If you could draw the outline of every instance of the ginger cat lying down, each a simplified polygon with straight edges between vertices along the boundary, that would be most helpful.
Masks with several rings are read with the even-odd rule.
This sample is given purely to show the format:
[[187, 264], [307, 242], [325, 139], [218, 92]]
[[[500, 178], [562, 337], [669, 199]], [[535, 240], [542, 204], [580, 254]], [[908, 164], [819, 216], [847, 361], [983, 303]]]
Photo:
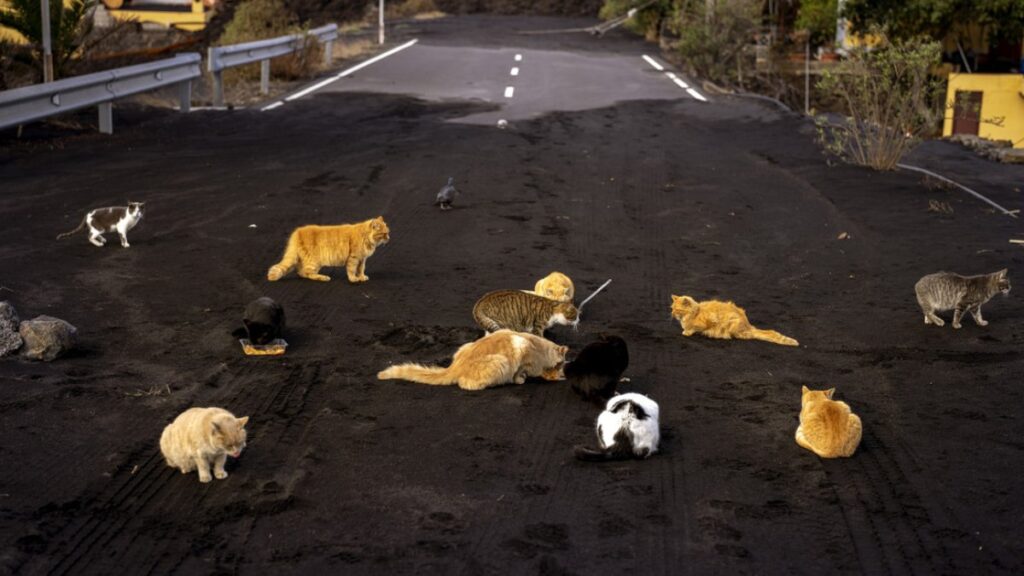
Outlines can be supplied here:
[[862, 421], [845, 402], [832, 400], [835, 388], [822, 391], [809, 389], [803, 385], [801, 402], [800, 423], [796, 431], [795, 438], [798, 445], [811, 451], [823, 458], [849, 457], [853, 455], [861, 441], [862, 433]]
[[301, 277], [324, 282], [329, 281], [331, 277], [318, 273], [322, 267], [345, 266], [348, 279], [351, 283], [368, 282], [369, 278], [365, 273], [366, 260], [375, 252], [376, 247], [389, 241], [389, 229], [382, 216], [359, 223], [329, 226], [309, 225], [296, 228], [290, 236], [282, 260], [268, 270], [267, 277], [269, 281], [277, 281], [292, 269], [297, 267], [297, 274]]
[[560, 380], [564, 378], [563, 371], [567, 347], [557, 345], [541, 337], [530, 334], [503, 329], [461, 346], [455, 354], [449, 368], [409, 363], [393, 366], [378, 373], [378, 379], [401, 379], [432, 385], [448, 385], [455, 384], [466, 390], [479, 390], [497, 385], [510, 383], [523, 384], [528, 377], [541, 376], [548, 380]]
[[535, 285], [533, 293], [547, 298], [561, 302], [572, 302], [574, 298], [574, 286], [570, 278], [561, 272], [554, 271], [547, 276], [539, 280]]
[[788, 346], [799, 346], [797, 340], [783, 335], [776, 331], [759, 329], [751, 325], [744, 310], [733, 303], [714, 300], [699, 302], [688, 296], [672, 296], [673, 302], [671, 308], [672, 317], [679, 320], [683, 329], [683, 335], [688, 337], [698, 332], [710, 338], [727, 339], [757, 339]]

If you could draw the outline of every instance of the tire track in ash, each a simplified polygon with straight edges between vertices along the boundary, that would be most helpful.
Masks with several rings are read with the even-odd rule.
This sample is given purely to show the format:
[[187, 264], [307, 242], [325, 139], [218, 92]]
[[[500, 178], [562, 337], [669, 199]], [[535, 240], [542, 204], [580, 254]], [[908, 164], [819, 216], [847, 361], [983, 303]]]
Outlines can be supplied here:
[[[625, 212], [638, 229], [645, 229], [639, 262], [642, 285], [639, 289], [644, 312], [638, 309], [634, 312], [651, 334], [631, 348], [631, 365], [653, 375], [650, 381], [631, 382], [629, 389], [661, 398], [662, 454], [639, 463], [642, 481], [648, 481], [653, 489], [643, 522], [649, 530], [637, 530], [637, 558], [650, 558], [652, 574], [691, 574], [691, 563], [684, 561], [691, 536], [696, 530], [688, 505], [690, 498], [686, 480], [688, 463], [681, 446], [682, 434], [673, 434], [679, 423], [680, 407], [691, 404], [692, 390], [689, 386], [672, 386], [671, 403], [664, 392], [668, 384], [657, 382], [659, 369], [678, 363], [678, 350], [658, 336], [663, 330], [666, 337], [677, 331], [667, 321], [672, 268], [669, 263], [669, 251], [673, 249], [673, 238], [678, 233], [674, 218], [665, 217], [683, 198], [668, 193], [667, 185], [676, 180], [675, 164], [669, 154], [669, 147], [658, 142], [656, 134], [651, 145], [632, 145], [621, 137], [619, 156], [625, 159], [624, 173], [638, 176], [639, 183], [622, 192]], [[627, 519], [636, 515], [635, 499], [615, 498], [616, 514]], [[663, 316], [654, 311], [665, 311]]]
[[[188, 484], [180, 484], [179, 502], [163, 505], [165, 509], [190, 509], [191, 515], [201, 518], [229, 508], [242, 508], [246, 513], [243, 517], [228, 518], [220, 530], [216, 516], [203, 523], [203, 529], [198, 535], [192, 526], [178, 528], [194, 540], [206, 540], [208, 546], [212, 548], [219, 568], [237, 570], [245, 545], [258, 521], [290, 506], [296, 485], [306, 474], [299, 465], [308, 452], [298, 448], [310, 429], [326, 399], [318, 394], [318, 401], [309, 405], [313, 392], [326, 392], [321, 384], [322, 366], [318, 361], [293, 367], [288, 381], [294, 381], [295, 385], [283, 387], [251, 414], [277, 417], [268, 420], [256, 441], [259, 447], [259, 438], [272, 439], [276, 450], [262, 454], [247, 465], [252, 470], [289, 471], [287, 479], [276, 475], [263, 479], [252, 476], [245, 478], [245, 484], [224, 502], [220, 491], [208, 490], [197, 500]], [[139, 545], [135, 551], [137, 559], [126, 556], [127, 565], [147, 567], [146, 573], [165, 574], [176, 570], [194, 555], [191, 548], [182, 544], [188, 539], [158, 539], [156, 549]], [[257, 491], [245, 490], [251, 481]]]
[[[98, 498], [103, 514], [92, 514], [77, 525], [70, 525], [63, 532], [73, 531], [66, 536], [57, 535], [55, 539], [69, 549], [47, 573], [62, 574], [73, 571], [102, 569], [95, 557], [124, 533], [131, 533], [129, 547], [144, 530], [146, 519], [151, 518], [161, 509], [176, 509], [189, 501], [199, 504], [215, 492], [208, 490], [203, 499], [195, 500], [194, 481], [173, 483], [181, 474], [169, 469], [157, 449], [153, 451], [135, 475], [131, 475], [120, 485], [112, 488], [110, 495]], [[251, 414], [256, 423], [271, 412], [279, 404], [286, 403], [304, 378], [298, 377], [287, 378], [283, 386], [273, 386], [281, 379], [274, 375], [255, 379], [252, 374], [261, 368], [257, 362], [244, 367], [209, 401], [195, 404], [230, 405]], [[267, 384], [267, 393], [258, 398], [246, 398], [252, 390], [258, 390], [265, 380]], [[217, 371], [205, 384], [216, 385], [227, 371], [226, 364], [225, 369]], [[120, 563], [120, 558], [104, 557], [104, 561], [110, 561], [115, 570]], [[129, 553], [128, 547], [122, 546], [118, 549], [124, 555]], [[292, 367], [291, 373], [303, 370], [303, 365]], [[117, 522], [109, 522], [110, 515], [120, 517]], [[88, 566], [82, 567], [87, 560]]]
[[[927, 484], [915, 485], [911, 478], [921, 476], [907, 475], [902, 459], [919, 468], [919, 461], [905, 443], [895, 438], [895, 446], [888, 445], [872, 432], [865, 432], [868, 450], [861, 449], [854, 457], [862, 474], [844, 476], [835, 482], [840, 485], [851, 481], [858, 500], [851, 511], [844, 501], [844, 514], [857, 519], [862, 526], [850, 525], [850, 536], [857, 544], [857, 551], [865, 572], [912, 573], [975, 573], [984, 566], [1002, 566], [1005, 570], [1020, 564], [1013, 555], [1000, 546], [988, 546], [984, 558], [979, 554], [984, 548], [983, 543], [963, 527], [970, 524], [963, 521], [944, 497]], [[948, 550], [946, 543], [948, 538], [956, 536], [969, 553]], [[976, 565], [954, 565], [953, 558], [979, 557]], [[864, 526], [871, 528], [871, 539], [859, 533]]]

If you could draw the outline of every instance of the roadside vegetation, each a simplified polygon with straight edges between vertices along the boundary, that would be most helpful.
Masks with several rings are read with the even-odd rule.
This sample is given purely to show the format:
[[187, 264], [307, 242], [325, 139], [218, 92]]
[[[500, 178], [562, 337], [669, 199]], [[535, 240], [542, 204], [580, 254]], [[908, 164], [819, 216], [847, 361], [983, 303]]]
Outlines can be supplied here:
[[[33, 81], [40, 83], [43, 79], [42, 18], [41, 3], [37, 0], [9, 0], [7, 7], [0, 6], [0, 25], [18, 32], [30, 42], [28, 46], [20, 47], [8, 42], [2, 46], [0, 61], [0, 89], [4, 89], [8, 77], [24, 75], [34, 76]], [[62, 0], [49, 0], [52, 54], [54, 71], [60, 77], [71, 66], [73, 57], [83, 44], [92, 27], [89, 15], [94, 2], [90, 0], [73, 0], [67, 7]]]
[[828, 123], [822, 115], [818, 120], [820, 139], [827, 150], [850, 162], [880, 170], [893, 170], [904, 154], [925, 136], [933, 135], [942, 118], [943, 82], [930, 72], [940, 61], [941, 45], [933, 41], [912, 39], [893, 43], [875, 51], [857, 50], [833, 69], [826, 70], [818, 84], [820, 90], [837, 98], [844, 121], [840, 123]]
[[[804, 109], [806, 97], [814, 113], [832, 113], [830, 122], [820, 124], [824, 147], [850, 161], [882, 170], [892, 169], [901, 156], [923, 137], [934, 135], [942, 126], [945, 75], [952, 69], [975, 67], [970, 42], [993, 42], [1003, 39], [1020, 39], [1024, 32], [1024, 0], [847, 0], [841, 10], [838, 0], [802, 0], [798, 3], [766, 4], [759, 0], [659, 0], [645, 4], [637, 0], [605, 0], [599, 15], [606, 20], [621, 16], [634, 6], [644, 6], [625, 27], [661, 45], [664, 55], [704, 82], [707, 89], [751, 93], [779, 100], [794, 109]], [[846, 33], [857, 47], [846, 50], [836, 44], [840, 16], [848, 22]], [[813, 61], [813, 91], [804, 88], [808, 54]]]

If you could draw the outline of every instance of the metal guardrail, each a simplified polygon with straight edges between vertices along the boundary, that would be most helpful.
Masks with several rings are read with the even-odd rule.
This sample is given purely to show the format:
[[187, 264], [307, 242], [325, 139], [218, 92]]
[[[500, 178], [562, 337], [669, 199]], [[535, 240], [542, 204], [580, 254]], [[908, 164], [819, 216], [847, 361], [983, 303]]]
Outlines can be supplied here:
[[112, 102], [117, 99], [173, 85], [179, 86], [180, 111], [189, 112], [191, 105], [191, 82], [201, 76], [201, 56], [197, 53], [182, 53], [172, 58], [64, 79], [53, 82], [0, 92], [0, 129], [40, 120], [54, 115], [94, 106], [98, 107], [100, 131], [111, 135], [113, 131]]
[[295, 52], [302, 49], [307, 41], [312, 38], [325, 45], [324, 52], [324, 66], [330, 65], [332, 58], [333, 43], [338, 37], [338, 28], [336, 24], [330, 24], [301, 33], [264, 40], [217, 47], [209, 47], [208, 52], [208, 70], [213, 75], [214, 85], [214, 95], [213, 102], [215, 106], [224, 106], [223, 70], [234, 67], [259, 62], [261, 66], [261, 78], [260, 89], [263, 94], [269, 94], [270, 59]]

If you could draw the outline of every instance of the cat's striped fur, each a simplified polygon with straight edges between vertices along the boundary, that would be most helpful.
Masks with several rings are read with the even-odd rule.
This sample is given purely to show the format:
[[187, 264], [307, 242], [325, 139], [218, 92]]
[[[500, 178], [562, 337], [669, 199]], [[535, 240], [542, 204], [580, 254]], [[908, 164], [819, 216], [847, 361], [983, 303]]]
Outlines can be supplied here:
[[498, 290], [486, 294], [477, 301], [473, 309], [473, 315], [476, 323], [489, 332], [505, 329], [543, 336], [546, 329], [556, 324], [575, 326], [578, 321], [578, 309], [570, 302], [560, 302], [531, 293], [518, 290]]
[[954, 273], [942, 272], [926, 275], [915, 284], [915, 290], [918, 302], [924, 315], [924, 323], [944, 326], [944, 321], [934, 312], [954, 309], [952, 327], [958, 330], [961, 326], [960, 320], [965, 312], [969, 312], [979, 326], [984, 326], [989, 323], [982, 318], [980, 307], [998, 293], [1009, 294], [1010, 284], [1007, 274], [1007, 268], [994, 273], [967, 277]]

